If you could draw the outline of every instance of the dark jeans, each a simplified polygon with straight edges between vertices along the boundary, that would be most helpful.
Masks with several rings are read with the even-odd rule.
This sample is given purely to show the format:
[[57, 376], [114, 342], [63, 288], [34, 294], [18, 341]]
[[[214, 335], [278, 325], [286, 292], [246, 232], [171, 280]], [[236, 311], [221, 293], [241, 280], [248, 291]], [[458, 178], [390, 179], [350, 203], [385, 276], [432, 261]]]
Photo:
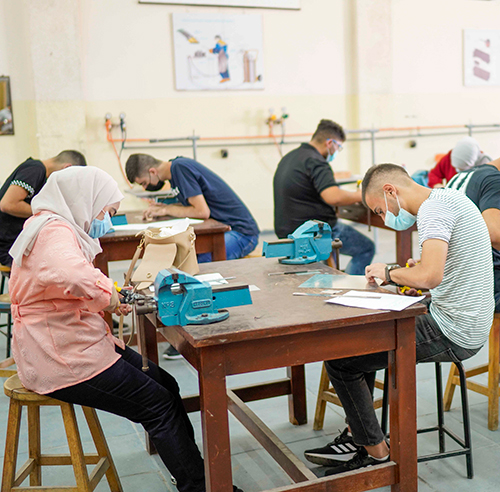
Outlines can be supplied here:
[[180, 492], [205, 492], [204, 464], [194, 438], [194, 430], [183, 406], [176, 380], [164, 370], [150, 362], [148, 372], [142, 372], [142, 358], [138, 353], [127, 347], [124, 351], [116, 346], [116, 351], [123, 356], [108, 369], [87, 381], [53, 392], [49, 396], [67, 402], [91, 407], [124, 417], [136, 423], [140, 423], [149, 434], [163, 462], [177, 481], [177, 486]]
[[372, 240], [352, 227], [338, 221], [332, 230], [332, 238], [338, 238], [342, 241], [343, 245], [340, 251], [341, 254], [351, 256], [351, 259], [345, 268], [345, 272], [352, 275], [365, 275], [365, 267], [371, 263], [375, 253], [375, 246]]
[[[250, 236], [242, 234], [236, 231], [232, 230], [225, 233], [226, 260], [230, 260], [242, 258], [252, 252], [258, 244], [259, 235]], [[198, 263], [212, 262], [212, 253], [202, 253], [197, 255]]]
[[[388, 367], [388, 352], [383, 352], [356, 357], [352, 357], [325, 362], [326, 369], [333, 386], [342, 403], [355, 443], [361, 446], [372, 446], [381, 443], [385, 437], [378, 422], [373, 405], [373, 394], [376, 371]], [[464, 360], [476, 354], [480, 349], [466, 349], [457, 345], [445, 337], [431, 315], [427, 313], [416, 317], [416, 362], [456, 362]], [[430, 299], [425, 299], [422, 304], [430, 305]]]

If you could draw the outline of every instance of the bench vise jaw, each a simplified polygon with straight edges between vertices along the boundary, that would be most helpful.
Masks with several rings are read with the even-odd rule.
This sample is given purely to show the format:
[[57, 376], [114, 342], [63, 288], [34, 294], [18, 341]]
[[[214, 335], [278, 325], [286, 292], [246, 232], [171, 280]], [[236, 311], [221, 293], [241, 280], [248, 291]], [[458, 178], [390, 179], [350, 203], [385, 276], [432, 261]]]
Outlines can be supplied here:
[[229, 312], [221, 309], [243, 305], [252, 304], [251, 296], [247, 285], [227, 286], [213, 289], [211, 285], [175, 268], [161, 270], [158, 274], [155, 281], [155, 297], [158, 308], [158, 315], [162, 323], [166, 326], [197, 324], [208, 324], [226, 320], [229, 316]]
[[332, 251], [332, 233], [331, 226], [327, 223], [316, 220], [309, 220], [300, 226], [286, 239], [263, 243], [263, 256], [268, 257], [280, 257], [279, 262], [283, 264], [298, 265], [311, 263], [328, 259]]

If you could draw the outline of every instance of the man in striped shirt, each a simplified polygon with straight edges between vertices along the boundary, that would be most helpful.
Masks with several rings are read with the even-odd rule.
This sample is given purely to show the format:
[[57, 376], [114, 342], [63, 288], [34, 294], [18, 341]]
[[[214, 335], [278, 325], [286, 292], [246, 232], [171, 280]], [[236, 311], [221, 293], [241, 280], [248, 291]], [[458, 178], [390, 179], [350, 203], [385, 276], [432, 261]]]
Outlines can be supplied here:
[[[415, 289], [429, 289], [431, 296], [426, 302], [429, 313], [416, 317], [416, 362], [460, 361], [475, 355], [487, 340], [493, 317], [494, 305], [491, 245], [487, 227], [477, 207], [461, 192], [449, 189], [429, 189], [415, 183], [401, 166], [393, 164], [382, 164], [371, 168], [365, 175], [362, 185], [363, 202], [376, 214], [381, 216], [387, 226], [397, 230], [407, 229], [417, 222], [421, 260], [408, 259], [408, 268], [392, 268], [385, 264], [375, 263], [366, 267], [366, 278], [372, 282], [376, 277], [387, 283], [410, 286]], [[389, 460], [389, 449], [373, 408], [373, 391], [376, 371], [388, 367], [388, 353], [380, 353], [325, 362], [329, 377], [343, 405], [349, 426], [335, 441], [324, 447], [306, 451], [305, 456], [310, 461], [332, 467], [326, 474], [334, 474], [383, 463]]]
[[495, 312], [500, 312], [500, 158], [492, 161], [488, 164], [482, 165], [460, 173], [454, 176], [447, 186], [449, 188], [461, 191], [477, 206], [488, 228], [491, 241], [493, 261], [495, 308]]

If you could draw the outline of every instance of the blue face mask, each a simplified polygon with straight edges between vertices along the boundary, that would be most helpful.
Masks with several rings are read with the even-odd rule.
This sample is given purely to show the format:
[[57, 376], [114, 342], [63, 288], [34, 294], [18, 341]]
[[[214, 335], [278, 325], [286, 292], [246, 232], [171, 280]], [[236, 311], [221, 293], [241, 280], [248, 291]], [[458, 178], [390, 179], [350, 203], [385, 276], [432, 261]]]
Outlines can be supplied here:
[[110, 215], [108, 211], [106, 211], [103, 220], [98, 220], [97, 218], [92, 221], [88, 235], [92, 238], [96, 239], [103, 236], [112, 228], [112, 224]]
[[338, 154], [338, 150], [335, 150], [333, 154], [330, 154], [330, 152], [327, 148], [327, 152], [328, 154], [326, 158], [326, 161], [330, 163], [333, 161]]
[[388, 210], [387, 198], [386, 194], [384, 194], [386, 206], [385, 225], [397, 231], [402, 231], [407, 229], [414, 225], [416, 221], [416, 217], [401, 207], [399, 201], [397, 194], [396, 197], [399, 208], [399, 212], [397, 216]]

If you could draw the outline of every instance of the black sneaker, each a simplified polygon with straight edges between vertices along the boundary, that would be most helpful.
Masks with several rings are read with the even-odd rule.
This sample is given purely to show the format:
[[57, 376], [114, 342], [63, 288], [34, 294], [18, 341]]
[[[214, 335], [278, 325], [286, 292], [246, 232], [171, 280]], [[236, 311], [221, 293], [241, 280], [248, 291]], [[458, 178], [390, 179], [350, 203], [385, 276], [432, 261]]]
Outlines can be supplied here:
[[241, 489], [234, 485], [233, 486], [233, 492], [243, 492]]
[[183, 357], [182, 356], [172, 345], [168, 345], [170, 346], [165, 350], [163, 354], [163, 358], [167, 360], [173, 360], [180, 359]]
[[390, 461], [390, 456], [382, 460], [376, 459], [369, 455], [365, 448], [361, 448], [355, 455], [352, 459], [344, 463], [338, 465], [326, 471], [325, 476], [333, 475], [338, 474], [345, 472], [356, 470], [361, 468], [374, 466], [386, 463]]
[[304, 452], [305, 458], [310, 462], [324, 466], [335, 466], [352, 459], [361, 448], [354, 443], [351, 435], [348, 435], [348, 428], [345, 428], [343, 432], [332, 441], [322, 448], [311, 449]]

